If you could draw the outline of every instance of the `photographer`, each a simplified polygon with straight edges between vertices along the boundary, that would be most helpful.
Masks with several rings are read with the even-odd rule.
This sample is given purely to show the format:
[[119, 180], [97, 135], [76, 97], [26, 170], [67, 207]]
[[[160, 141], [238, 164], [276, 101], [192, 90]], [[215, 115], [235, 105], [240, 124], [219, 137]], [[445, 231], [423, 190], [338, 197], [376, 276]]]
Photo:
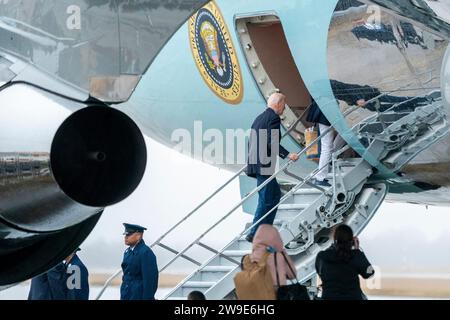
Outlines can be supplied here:
[[328, 249], [319, 253], [317, 256], [315, 264], [316, 270], [322, 281], [323, 290], [322, 295], [322, 300], [363, 300], [365, 297], [360, 287], [359, 274], [366, 280], [375, 274], [373, 268], [363, 252], [359, 248], [359, 242], [358, 238], [354, 237], [352, 229], [348, 226], [343, 224], [337, 227], [334, 234], [334, 244]]

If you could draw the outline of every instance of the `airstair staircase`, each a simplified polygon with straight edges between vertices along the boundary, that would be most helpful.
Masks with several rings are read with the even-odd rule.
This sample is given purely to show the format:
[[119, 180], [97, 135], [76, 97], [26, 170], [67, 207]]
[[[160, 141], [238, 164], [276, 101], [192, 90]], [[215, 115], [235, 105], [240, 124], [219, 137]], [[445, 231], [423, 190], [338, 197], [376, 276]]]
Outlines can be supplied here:
[[[316, 254], [331, 245], [331, 227], [343, 222], [351, 226], [355, 234], [359, 234], [375, 214], [388, 192], [388, 187], [384, 179], [376, 179], [377, 169], [362, 158], [343, 158], [342, 154], [350, 147], [345, 147], [334, 152], [330, 163], [331, 171], [329, 178], [332, 187], [326, 188], [317, 186], [310, 182], [322, 168], [318, 168], [305, 177], [299, 177], [288, 171], [291, 162], [285, 163], [266, 183], [283, 173], [299, 181], [289, 185], [277, 207], [277, 213], [274, 225], [278, 228], [285, 246], [295, 263], [300, 281], [306, 283], [316, 274], [314, 265]], [[423, 103], [397, 103], [383, 111], [378, 97], [373, 99], [376, 109], [373, 115], [357, 125], [353, 129], [370, 154], [393, 172], [397, 172], [420, 152], [435, 143], [449, 132], [450, 127], [447, 121], [448, 114], [439, 95], [430, 95]], [[166, 299], [183, 300], [192, 291], [197, 290], [203, 292], [208, 299], [233, 299], [234, 285], [233, 278], [240, 269], [240, 262], [243, 256], [251, 252], [251, 244], [245, 240], [245, 236], [252, 226], [248, 225], [232, 240], [219, 251], [203, 243], [202, 239], [260, 190], [265, 184], [249, 193], [241, 201], [185, 248], [179, 251], [162, 244], [162, 239], [191, 217], [200, 208], [232, 181], [245, 171], [243, 167], [227, 182], [153, 244], [171, 252], [176, 256], [161, 268], [160, 273], [178, 259], [185, 259], [197, 265], [197, 269], [167, 294]], [[187, 255], [187, 251], [195, 246], [199, 246], [211, 252], [211, 257], [202, 263], [194, 260]], [[298, 154], [302, 155], [325, 135], [327, 131], [322, 133], [313, 143]], [[352, 107], [345, 113], [344, 117], [355, 111], [359, 107]]]

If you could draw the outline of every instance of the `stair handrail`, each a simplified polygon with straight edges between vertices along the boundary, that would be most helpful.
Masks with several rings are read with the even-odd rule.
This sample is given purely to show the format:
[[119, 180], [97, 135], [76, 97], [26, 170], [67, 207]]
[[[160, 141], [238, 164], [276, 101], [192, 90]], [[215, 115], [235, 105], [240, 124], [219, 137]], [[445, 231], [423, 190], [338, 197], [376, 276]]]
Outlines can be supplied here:
[[[174, 262], [202, 239], [212, 230], [218, 225], [222, 223], [225, 220], [233, 213], [243, 204], [268, 184], [287, 168], [295, 162], [290, 159], [279, 169], [259, 186], [254, 189], [242, 199], [238, 203], [221, 218], [205, 231], [197, 238], [188, 245], [177, 254], [167, 263], [158, 271], [161, 272], [171, 265]], [[330, 126], [308, 145], [296, 154], [300, 157], [303, 155], [322, 139], [321, 138], [331, 132], [334, 128]], [[359, 106], [353, 106], [344, 112], [343, 117], [346, 117], [356, 110], [360, 108]]]
[[[179, 221], [163, 234], [154, 241], [149, 247], [152, 248], [160, 244], [164, 238], [165, 238], [173, 231], [186, 221], [208, 202], [218, 194], [238, 177], [244, 172], [248, 165], [245, 165], [237, 172], [230, 178], [212, 193], [199, 204], [185, 216], [179, 220]], [[98, 301], [112, 281], [122, 273], [122, 269], [118, 269], [105, 283], [96, 298]], [[281, 140], [290, 134], [297, 126], [301, 122], [304, 115], [309, 108], [307, 108], [297, 120], [285, 131], [281, 137]]]
[[[290, 160], [262, 184], [244, 197], [236, 206], [204, 232], [204, 233], [176, 255], [176, 256], [160, 269], [159, 272], [164, 270], [180, 257], [183, 257], [186, 252], [208, 234], [213, 229], [227, 218], [243, 204], [274, 179], [291, 166], [294, 161]], [[183, 218], [149, 246], [153, 247], [159, 244], [164, 238], [196, 212], [204, 205], [245, 171], [248, 165], [245, 165], [228, 180], [203, 201]], [[304, 154], [320, 141], [322, 137], [326, 135], [334, 129], [331, 125], [328, 129], [320, 133], [320, 135], [301, 150], [297, 155], [300, 156]], [[97, 301], [114, 278], [121, 274], [121, 268], [107, 281], [96, 298]], [[288, 135], [291, 131], [295, 129], [297, 125], [302, 119], [302, 116], [298, 117], [295, 123], [283, 134], [282, 139]], [[345, 118], [356, 110], [363, 107], [359, 106], [352, 106], [341, 115]], [[365, 105], [374, 101], [376, 101], [381, 97], [389, 93], [381, 93], [381, 94], [365, 102]], [[255, 223], [255, 225], [279, 206], [280, 203], [274, 207], [262, 218]], [[306, 184], [310, 181], [306, 179], [299, 183], [302, 185]], [[241, 234], [244, 234], [249, 231], [252, 227], [248, 230], [246, 230]], [[337, 100], [334, 100], [330, 103], [333, 103]], [[327, 163], [323, 168], [329, 165]], [[323, 169], [321, 167], [318, 172]], [[290, 195], [289, 191], [286, 195]]]
[[104, 292], [109, 286], [115, 278], [119, 276], [122, 272], [122, 269], [118, 270], [112, 275], [108, 278], [100, 291], [97, 295], [95, 299], [95, 300], [99, 300], [103, 294]]
[[[233, 213], [244, 203], [252, 197], [274, 179], [287, 168], [294, 163], [291, 159], [284, 164], [284, 165], [262, 184], [244, 197], [244, 198], [221, 218], [203, 233], [203, 234], [182, 250], [158, 271], [161, 272], [171, 265], [174, 262], [202, 239], [212, 230], [218, 225], [222, 223], [225, 220]], [[321, 134], [296, 154], [300, 157], [308, 151], [321, 140], [320, 139], [335, 129], [331, 126], [323, 132], [319, 133]], [[110, 279], [109, 283], [104, 285], [99, 294], [97, 295], [96, 300], [99, 300], [103, 293], [114, 278], [121, 274], [122, 270], [118, 270]], [[356, 110], [360, 108], [360, 106], [352, 106], [343, 113], [343, 117], [345, 118]], [[247, 165], [245, 165], [239, 172], [226, 182], [227, 185], [238, 176], [246, 169]], [[298, 118], [295, 124], [291, 126], [287, 132], [281, 137], [283, 138], [289, 134], [291, 130], [293, 130], [302, 118]], [[171, 231], [165, 233], [164, 237], [159, 237], [158, 240], [163, 238], [176, 228], [170, 228]], [[151, 246], [152, 247], [160, 243], [156, 240]], [[182, 222], [177, 224], [177, 227], [189, 217], [182, 219]], [[269, 213], [274, 211], [278, 206], [275, 206]], [[226, 186], [224, 185], [219, 188], [221, 190]], [[202, 204], [203, 205], [208, 201], [203, 201]], [[337, 100], [334, 100], [330, 103], [333, 103]], [[217, 191], [212, 194], [216, 195]], [[197, 211], [200, 207], [202, 206], [198, 206]], [[268, 215], [267, 213], [264, 217]]]
[[[168, 235], [190, 217], [207, 203], [238, 177], [244, 172], [248, 165], [245, 165], [237, 172], [223, 184], [211, 194], [184, 217], [178, 221], [178, 222], [162, 235], [153, 242], [150, 246], [150, 249], [158, 244]], [[290, 128], [282, 135], [281, 140], [288, 136], [291, 131], [294, 130], [297, 125], [301, 120], [299, 117]]]
[[[317, 168], [310, 173], [307, 177], [301, 179], [299, 183], [286, 193], [275, 206], [250, 226], [240, 233], [228, 243], [218, 251], [189, 276], [185, 279], [189, 279], [193, 275], [200, 270], [204, 269], [212, 261], [219, 256], [223, 255], [227, 248], [240, 239], [253, 228], [261, 222], [282, 204], [290, 197], [299, 189], [305, 185], [309, 185], [309, 181], [316, 176], [319, 172], [327, 167], [335, 159], [331, 159], [328, 163], [319, 168]], [[185, 283], [185, 281], [183, 281], [180, 283], [167, 294], [165, 298], [169, 297], [171, 295]]]
[[[306, 178], [302, 178], [300, 182], [290, 190], [280, 199], [279, 203], [257, 221], [240, 233], [201, 266], [193, 273], [197, 272], [207, 266], [212, 260], [221, 255], [222, 255], [225, 250], [256, 226], [275, 210], [300, 188], [305, 185], [310, 185], [309, 181], [317, 175], [322, 170], [335, 160], [332, 156], [332, 159], [326, 164], [320, 168], [317, 168], [310, 173]], [[294, 161], [289, 160], [285, 165], [271, 176], [271, 177], [241, 200], [238, 205], [237, 205], [223, 217], [177, 255], [181, 255], [197, 243], [213, 229], [228, 217], [232, 213], [256, 193], [264, 187], [280, 173], [285, 172]], [[322, 137], [328, 134], [334, 128], [331, 126], [323, 132], [307, 146], [298, 153], [297, 152], [298, 157], [302, 155], [320, 141]], [[343, 117], [345, 118], [356, 110], [360, 108], [360, 106], [352, 106], [343, 113]], [[365, 102], [366, 105], [372, 102], [378, 102], [379, 98], [388, 94], [385, 92]], [[180, 287], [184, 284], [184, 280], [170, 292], [166, 297], [168, 297]], [[160, 270], [161, 271], [165, 269], [177, 259], [177, 257], [175, 257]], [[376, 113], [380, 113], [378, 109]], [[395, 91], [402, 91], [399, 89]]]

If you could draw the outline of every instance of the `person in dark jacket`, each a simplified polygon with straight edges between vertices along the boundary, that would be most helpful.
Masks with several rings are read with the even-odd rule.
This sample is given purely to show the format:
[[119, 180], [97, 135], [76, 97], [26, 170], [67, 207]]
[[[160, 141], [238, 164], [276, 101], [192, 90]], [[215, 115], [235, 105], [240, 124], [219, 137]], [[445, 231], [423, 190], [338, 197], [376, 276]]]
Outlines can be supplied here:
[[43, 274], [37, 276], [33, 278], [32, 278], [29, 292], [28, 296], [28, 300], [52, 300], [51, 295], [50, 287], [49, 285], [47, 273], [43, 273]]
[[327, 300], [363, 300], [365, 297], [360, 287], [359, 276], [367, 279], [374, 275], [375, 271], [363, 252], [359, 248], [359, 242], [357, 238], [353, 236], [353, 231], [348, 225], [341, 225], [336, 228], [334, 236], [334, 244], [327, 250], [320, 252], [317, 256], [315, 264], [316, 270], [321, 279], [323, 288], [322, 299]]
[[[88, 271], [86, 267], [78, 256], [76, 252], [71, 255], [64, 260], [66, 267], [66, 276], [65, 283], [67, 288], [66, 300], [89, 300], [89, 280], [88, 282], [89, 275]], [[77, 251], [81, 250], [78, 247]]]
[[[345, 141], [332, 129], [328, 134], [324, 135], [321, 140], [319, 168], [323, 168], [315, 175], [313, 182], [317, 185], [327, 187], [331, 186], [327, 179], [333, 150], [337, 150], [341, 148], [345, 145]], [[356, 105], [363, 107], [366, 101], [362, 93], [361, 86], [343, 83], [335, 80], [331, 80], [330, 83], [336, 99], [344, 101], [350, 105]], [[311, 96], [311, 101], [312, 101], [306, 120], [319, 126], [319, 134], [323, 134], [325, 131], [330, 129], [331, 125], [329, 121], [323, 113], [315, 100]], [[376, 94], [376, 92], [369, 92], [371, 93], [365, 92], [365, 94]]]
[[200, 291], [193, 291], [188, 294], [187, 300], [206, 300], [206, 298], [204, 294]]
[[62, 262], [57, 265], [48, 271], [32, 279], [29, 293], [28, 300], [65, 300], [66, 298], [65, 274], [66, 268]]
[[155, 294], [157, 290], [159, 274], [156, 257], [152, 250], [146, 245], [143, 239], [143, 233], [146, 228], [138, 225], [124, 223], [125, 231], [125, 244], [130, 247], [125, 251], [123, 261], [121, 266], [123, 271], [122, 284], [120, 289], [121, 295], [121, 300], [155, 300]]
[[[280, 129], [281, 124], [280, 115], [284, 113], [286, 102], [286, 97], [280, 93], [273, 93], [268, 100], [268, 108], [256, 118], [252, 125], [249, 143], [249, 151], [246, 172], [248, 176], [256, 178], [258, 187], [274, 174], [277, 157], [288, 158], [293, 161], [297, 161], [299, 157], [296, 153], [290, 153], [280, 145], [281, 136]], [[277, 205], [281, 197], [281, 191], [276, 179], [273, 179], [263, 188], [258, 193], [259, 197], [258, 204], [254, 218], [253, 223], [254, 224], [275, 206]], [[251, 243], [260, 224], [272, 224], [274, 220], [277, 210], [274, 211], [253, 228], [246, 238]]]

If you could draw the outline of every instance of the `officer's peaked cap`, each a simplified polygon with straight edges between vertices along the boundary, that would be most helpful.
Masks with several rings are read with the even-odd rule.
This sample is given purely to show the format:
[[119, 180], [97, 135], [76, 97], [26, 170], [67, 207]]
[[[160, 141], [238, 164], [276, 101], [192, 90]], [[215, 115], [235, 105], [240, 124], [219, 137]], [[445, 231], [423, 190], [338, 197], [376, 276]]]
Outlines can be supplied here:
[[125, 230], [124, 234], [128, 234], [138, 232], [145, 232], [143, 231], [148, 229], [144, 227], [139, 225], [126, 223], [123, 223]]

